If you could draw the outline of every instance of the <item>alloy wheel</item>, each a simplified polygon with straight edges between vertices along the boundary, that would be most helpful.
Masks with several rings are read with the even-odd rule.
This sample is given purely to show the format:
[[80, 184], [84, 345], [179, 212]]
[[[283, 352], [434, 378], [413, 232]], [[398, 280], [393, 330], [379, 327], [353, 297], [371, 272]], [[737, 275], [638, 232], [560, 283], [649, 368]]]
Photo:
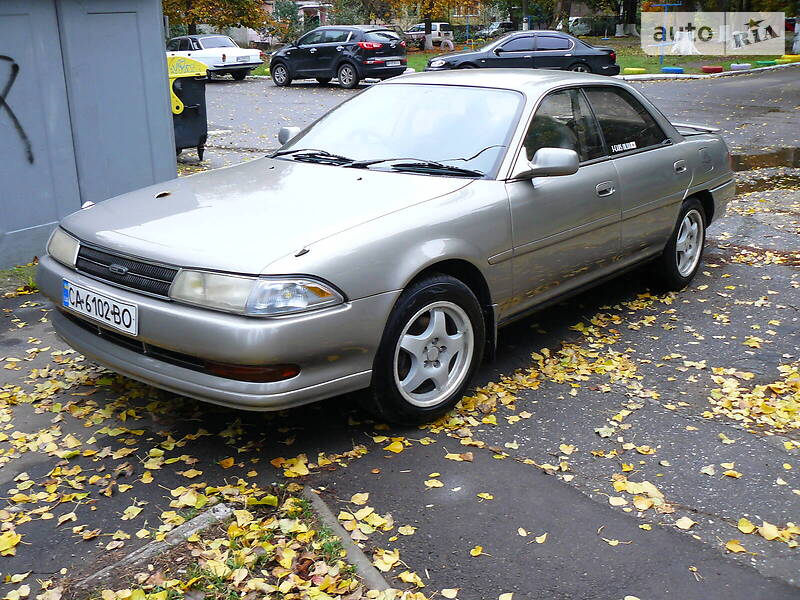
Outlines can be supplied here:
[[275, 67], [273, 72], [273, 76], [277, 84], [283, 84], [286, 80], [287, 76], [287, 72], [285, 66], [279, 65]]
[[701, 254], [703, 239], [703, 220], [701, 215], [696, 209], [692, 209], [685, 214], [681, 223], [675, 245], [676, 251], [675, 257], [679, 274], [683, 277], [687, 277], [695, 270]]
[[352, 67], [345, 65], [340, 68], [338, 75], [339, 82], [346, 87], [352, 85], [355, 75]]
[[403, 329], [396, 346], [394, 357], [394, 378], [398, 391], [406, 401], [415, 406], [424, 408], [434, 406], [446, 399], [463, 383], [468, 374], [472, 360], [475, 336], [470, 318], [461, 307], [449, 301], [438, 301], [427, 305], [411, 317]]
[[576, 64], [571, 67], [570, 70], [574, 72], [588, 73], [591, 72], [589, 68], [586, 65], [582, 64]]

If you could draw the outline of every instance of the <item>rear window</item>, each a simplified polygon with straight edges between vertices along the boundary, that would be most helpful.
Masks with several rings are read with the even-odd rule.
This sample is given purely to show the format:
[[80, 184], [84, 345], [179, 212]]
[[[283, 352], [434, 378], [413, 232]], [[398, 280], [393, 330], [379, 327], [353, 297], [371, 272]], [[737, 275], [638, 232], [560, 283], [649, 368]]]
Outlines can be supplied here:
[[235, 43], [229, 38], [224, 36], [216, 36], [212, 37], [202, 38], [200, 42], [203, 48], [207, 49], [212, 48], [237, 47]]
[[537, 50], [565, 50], [570, 48], [571, 44], [569, 40], [565, 38], [554, 36], [537, 36]]
[[619, 88], [587, 87], [585, 91], [587, 95], [611, 153], [614, 154], [661, 144], [667, 137], [644, 106], [625, 90]]
[[325, 30], [323, 41], [326, 43], [338, 43], [347, 41], [350, 34], [350, 32], [343, 30]]
[[385, 43], [397, 42], [402, 38], [396, 33], [389, 30], [380, 30], [378, 31], [371, 31], [365, 34], [365, 41]]
[[451, 25], [447, 23], [445, 23], [440, 25], [440, 30], [443, 31], [452, 31], [453, 29]]

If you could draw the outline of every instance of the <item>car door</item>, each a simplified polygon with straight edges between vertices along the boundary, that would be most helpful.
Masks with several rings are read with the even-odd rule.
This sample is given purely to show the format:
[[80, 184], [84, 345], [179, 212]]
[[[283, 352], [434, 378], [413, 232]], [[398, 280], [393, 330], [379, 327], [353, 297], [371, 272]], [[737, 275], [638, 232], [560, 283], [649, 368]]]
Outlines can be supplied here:
[[533, 54], [533, 67], [541, 69], [564, 69], [571, 65], [574, 61], [574, 57], [572, 53], [574, 49], [574, 43], [570, 38], [555, 34], [537, 34], [535, 50]]
[[586, 93], [620, 177], [621, 187], [622, 233], [622, 253], [626, 256], [638, 253], [652, 253], [663, 248], [675, 225], [679, 208], [691, 181], [691, 173], [680, 144], [674, 144], [642, 103], [627, 90], [616, 86], [586, 87]]
[[487, 57], [481, 60], [481, 66], [495, 68], [533, 68], [534, 35], [525, 35], [515, 36], [503, 42], [488, 53]]
[[314, 75], [329, 77], [335, 76], [335, 69], [339, 58], [345, 49], [347, 41], [350, 36], [350, 32], [346, 30], [334, 29], [323, 30], [323, 36], [321, 42], [317, 45], [312, 66]]
[[317, 72], [317, 55], [319, 52], [319, 45], [323, 40], [324, 30], [314, 30], [305, 35], [298, 40], [296, 49], [291, 52], [291, 57], [294, 74], [299, 77], [311, 77]]
[[619, 179], [614, 163], [608, 159], [597, 124], [586, 100], [578, 87], [552, 92], [542, 100], [528, 128], [523, 145], [529, 161], [539, 148], [554, 147], [573, 149], [579, 154], [580, 167], [574, 175], [554, 177], [537, 177], [530, 180], [507, 183], [513, 226], [513, 271], [515, 300], [520, 311], [615, 269], [614, 260], [620, 249], [620, 212]]

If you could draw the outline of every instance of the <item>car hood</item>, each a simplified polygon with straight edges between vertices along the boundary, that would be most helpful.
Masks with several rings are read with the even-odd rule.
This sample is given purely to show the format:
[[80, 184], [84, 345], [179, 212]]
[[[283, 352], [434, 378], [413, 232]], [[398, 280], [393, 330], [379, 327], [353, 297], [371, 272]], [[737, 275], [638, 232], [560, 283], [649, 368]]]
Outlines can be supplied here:
[[253, 274], [263, 273], [269, 264], [314, 242], [415, 204], [450, 193], [472, 183], [471, 179], [431, 176], [359, 169], [264, 158], [239, 165], [169, 181], [118, 196], [67, 216], [61, 223], [63, 228], [85, 242], [156, 262], [215, 270]]

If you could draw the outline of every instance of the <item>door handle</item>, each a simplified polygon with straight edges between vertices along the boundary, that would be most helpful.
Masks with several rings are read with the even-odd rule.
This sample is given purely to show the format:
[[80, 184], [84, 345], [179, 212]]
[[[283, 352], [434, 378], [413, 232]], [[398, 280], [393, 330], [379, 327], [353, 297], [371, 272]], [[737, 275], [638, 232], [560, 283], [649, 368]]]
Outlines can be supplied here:
[[610, 181], [600, 183], [596, 187], [596, 194], [601, 197], [608, 196], [612, 195], [616, 191], [612, 181]]
[[676, 173], [682, 173], [686, 171], [687, 171], [687, 169], [686, 162], [683, 160], [679, 160], [674, 163], [674, 169]]
[[336, 49], [337, 51], [341, 51], [345, 48], [344, 47], [340, 45], [341, 46], [337, 46]]
[[317, 49], [315, 48], [311, 48], [310, 51], [310, 53], [316, 53], [317, 51]]

